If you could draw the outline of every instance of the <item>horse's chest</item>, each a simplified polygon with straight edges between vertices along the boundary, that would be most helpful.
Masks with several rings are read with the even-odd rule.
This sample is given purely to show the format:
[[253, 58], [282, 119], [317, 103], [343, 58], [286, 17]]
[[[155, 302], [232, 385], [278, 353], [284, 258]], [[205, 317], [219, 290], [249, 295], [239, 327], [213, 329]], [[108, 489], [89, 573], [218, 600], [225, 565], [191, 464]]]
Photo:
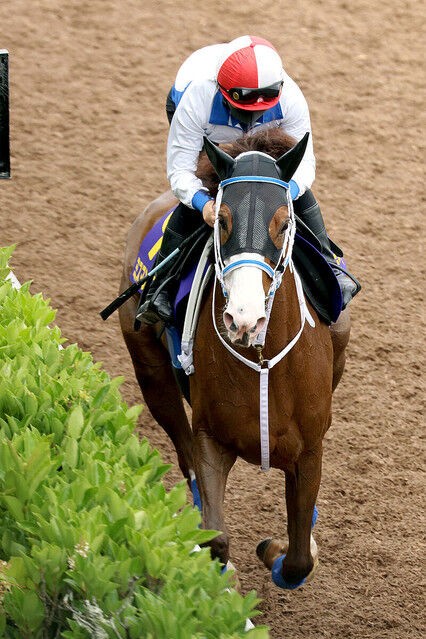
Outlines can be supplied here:
[[[193, 406], [193, 416], [195, 425], [199, 423], [207, 427], [214, 433], [216, 438], [226, 444], [232, 443], [240, 447], [259, 444], [260, 396], [259, 373], [234, 362], [230, 363], [222, 359], [219, 367], [211, 352], [209, 374], [196, 376], [198, 369], [196, 364], [196, 373], [191, 383], [191, 395], [194, 399]], [[269, 428], [272, 436], [281, 436], [293, 419], [295, 406], [293, 396], [282, 387], [280, 380], [277, 376], [277, 382], [269, 385], [268, 395], [269, 399]]]

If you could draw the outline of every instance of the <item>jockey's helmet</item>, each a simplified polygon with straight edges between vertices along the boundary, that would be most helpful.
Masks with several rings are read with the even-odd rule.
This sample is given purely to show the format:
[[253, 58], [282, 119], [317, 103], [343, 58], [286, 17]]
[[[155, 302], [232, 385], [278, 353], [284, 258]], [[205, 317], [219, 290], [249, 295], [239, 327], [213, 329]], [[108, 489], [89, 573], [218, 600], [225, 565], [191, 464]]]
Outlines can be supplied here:
[[280, 97], [283, 81], [283, 68], [281, 58], [271, 43], [263, 38], [246, 35], [238, 38], [230, 42], [226, 47], [225, 55], [221, 60], [218, 67], [217, 78], [218, 87], [227, 102], [233, 107], [246, 111], [264, 111], [276, 105]]

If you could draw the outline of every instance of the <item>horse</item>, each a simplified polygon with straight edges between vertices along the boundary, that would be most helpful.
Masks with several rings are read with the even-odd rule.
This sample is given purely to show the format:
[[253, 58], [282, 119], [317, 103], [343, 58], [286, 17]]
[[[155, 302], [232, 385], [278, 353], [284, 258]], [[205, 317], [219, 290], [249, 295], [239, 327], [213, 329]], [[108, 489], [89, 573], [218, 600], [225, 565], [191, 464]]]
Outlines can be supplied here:
[[[229, 558], [229, 541], [223, 507], [227, 477], [238, 456], [255, 466], [263, 463], [284, 472], [287, 516], [287, 541], [268, 538], [259, 543], [256, 554], [272, 572], [273, 581], [280, 587], [293, 590], [310, 581], [318, 565], [318, 551], [311, 532], [316, 516], [316, 499], [320, 485], [322, 458], [322, 442], [332, 420], [332, 395], [343, 373], [350, 330], [349, 310], [345, 309], [331, 326], [324, 322], [303, 295], [292, 259], [295, 223], [288, 183], [302, 158], [307, 137], [298, 143], [278, 130], [248, 135], [221, 148], [205, 139], [205, 152], [200, 158], [198, 174], [216, 198], [217, 218], [215, 226], [215, 264], [221, 287], [211, 284], [205, 292], [196, 330], [193, 353], [194, 374], [190, 376], [191, 427], [182, 400], [182, 393], [172, 369], [169, 352], [157, 326], [142, 325], [135, 331], [134, 321], [138, 300], [136, 295], [120, 308], [120, 326], [143, 397], [153, 417], [172, 440], [182, 474], [193, 489], [195, 476], [202, 504], [202, 526], [222, 532], [210, 542], [212, 557], [227, 565]], [[128, 232], [120, 291], [126, 289], [142, 239], [163, 214], [178, 203], [170, 190], [152, 202], [135, 221]]]

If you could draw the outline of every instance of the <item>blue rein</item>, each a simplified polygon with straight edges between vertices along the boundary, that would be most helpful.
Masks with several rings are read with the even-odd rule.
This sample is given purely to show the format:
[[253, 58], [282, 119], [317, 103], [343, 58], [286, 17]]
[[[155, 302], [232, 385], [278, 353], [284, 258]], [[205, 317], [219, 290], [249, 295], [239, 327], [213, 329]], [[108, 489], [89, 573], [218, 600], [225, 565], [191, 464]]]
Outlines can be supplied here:
[[277, 178], [270, 177], [264, 176], [238, 176], [236, 177], [232, 177], [224, 180], [219, 183], [219, 188], [223, 188], [231, 184], [239, 182], [256, 182], [269, 183], [277, 185], [282, 187], [288, 190], [290, 187], [289, 183], [284, 181]]

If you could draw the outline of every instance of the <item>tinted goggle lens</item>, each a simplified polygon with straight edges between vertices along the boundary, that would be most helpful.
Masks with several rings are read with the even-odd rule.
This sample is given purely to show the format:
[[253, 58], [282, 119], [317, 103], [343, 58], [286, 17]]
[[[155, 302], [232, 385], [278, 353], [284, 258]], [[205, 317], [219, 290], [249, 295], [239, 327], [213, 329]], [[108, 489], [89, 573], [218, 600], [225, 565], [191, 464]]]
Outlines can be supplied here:
[[221, 87], [233, 101], [243, 104], [248, 104], [257, 102], [261, 98], [265, 100], [277, 98], [280, 94], [282, 88], [283, 82], [278, 82], [266, 87], [258, 88], [260, 89], [234, 87], [228, 90], [223, 87]]

